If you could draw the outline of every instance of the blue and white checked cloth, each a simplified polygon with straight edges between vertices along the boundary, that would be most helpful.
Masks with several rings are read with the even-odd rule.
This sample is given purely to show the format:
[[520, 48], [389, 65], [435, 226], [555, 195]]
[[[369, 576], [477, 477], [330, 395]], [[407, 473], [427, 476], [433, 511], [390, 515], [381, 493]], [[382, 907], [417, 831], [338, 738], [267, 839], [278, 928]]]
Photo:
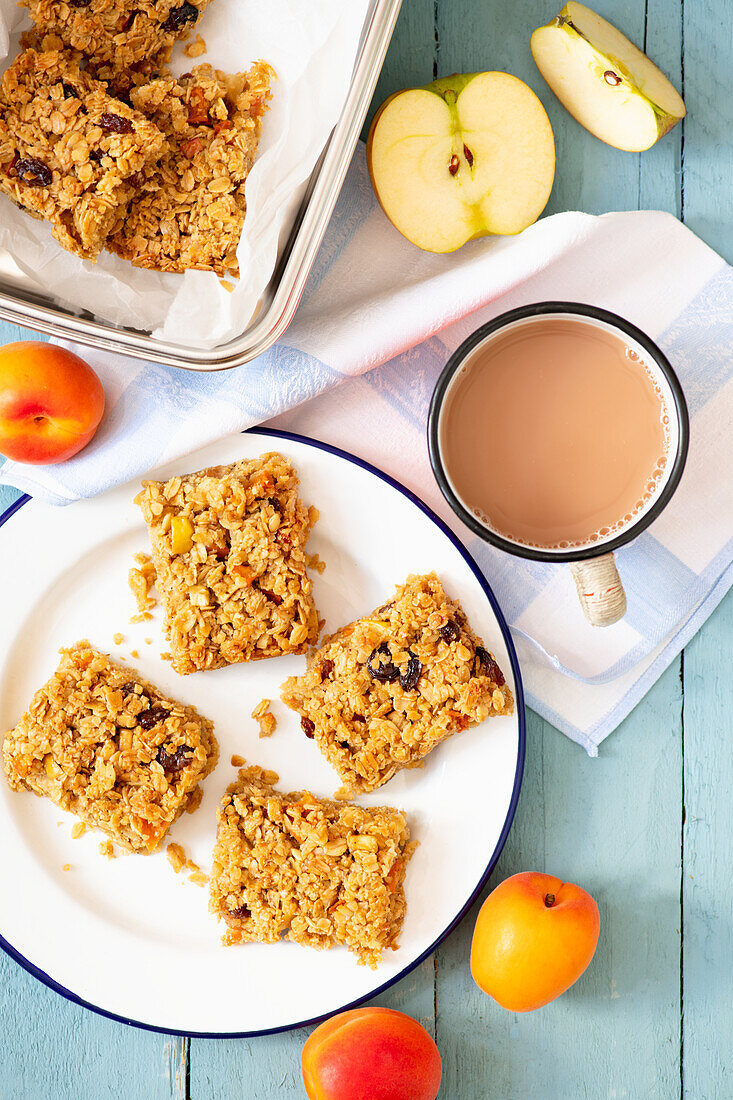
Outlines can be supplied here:
[[[716, 606], [733, 581], [733, 273], [725, 262], [670, 215], [659, 213], [612, 214], [597, 218], [571, 212], [545, 219], [517, 238], [477, 240], [451, 256], [424, 255], [398, 236], [376, 205], [359, 148], [297, 316], [282, 342], [256, 361], [235, 371], [202, 375], [81, 351], [100, 373], [108, 396], [108, 417], [94, 441], [78, 458], [58, 467], [34, 468], [8, 462], [0, 469], [0, 480], [58, 505], [96, 494], [224, 436], [265, 420], [336, 444], [382, 467], [421, 496], [458, 531], [490, 581], [511, 626], [518, 647], [530, 706], [591, 752], [619, 724]], [[630, 604], [626, 618], [611, 628], [593, 629], [584, 620], [567, 566], [524, 562], [489, 548], [465, 529], [444, 504], [429, 468], [424, 430], [431, 388], [448, 356], [478, 324], [509, 308], [546, 298], [582, 301], [609, 308], [636, 323], [661, 345], [681, 378], [691, 412], [691, 449], [683, 480], [669, 507], [644, 534], [617, 556]]]

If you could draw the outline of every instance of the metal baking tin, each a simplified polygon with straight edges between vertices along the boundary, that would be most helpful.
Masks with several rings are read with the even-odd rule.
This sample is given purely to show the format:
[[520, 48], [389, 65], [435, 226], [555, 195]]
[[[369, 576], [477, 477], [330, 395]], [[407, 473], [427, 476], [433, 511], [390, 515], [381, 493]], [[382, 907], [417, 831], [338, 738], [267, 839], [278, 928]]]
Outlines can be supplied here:
[[284, 333], [294, 315], [341, 188], [368, 109], [403, 0], [372, 0], [362, 36], [350, 88], [340, 117], [326, 147], [309, 180], [291, 232], [281, 248], [276, 269], [260, 301], [254, 318], [240, 336], [214, 349], [192, 349], [156, 339], [139, 330], [115, 327], [88, 314], [78, 315], [58, 305], [12, 262], [11, 258], [0, 250], [0, 319], [59, 338], [66, 338], [87, 346], [189, 370], [218, 371], [240, 366], [261, 354]]

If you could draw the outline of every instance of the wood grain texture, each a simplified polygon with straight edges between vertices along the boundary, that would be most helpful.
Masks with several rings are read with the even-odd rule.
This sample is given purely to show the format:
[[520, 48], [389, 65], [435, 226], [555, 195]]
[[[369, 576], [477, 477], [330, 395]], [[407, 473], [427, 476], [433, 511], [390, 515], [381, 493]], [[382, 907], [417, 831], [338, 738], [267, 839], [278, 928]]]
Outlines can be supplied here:
[[679, 1080], [679, 916], [681, 768], [681, 686], [677, 668], [671, 667], [593, 761], [534, 714], [529, 721], [528, 768], [515, 824], [490, 886], [519, 871], [540, 870], [582, 885], [597, 899], [601, 914], [601, 934], [594, 962], [574, 987], [559, 1000], [532, 1014], [505, 1012], [469, 982], [468, 966], [474, 913], [438, 952], [438, 1042], [446, 1057], [445, 1097], [478, 1100], [492, 1094], [502, 1098], [547, 1097], [671, 1097]]
[[[437, 954], [377, 1002], [416, 1015], [437, 1038], [445, 1063], [441, 1100], [600, 1098], [722, 1100], [733, 1094], [730, 1082], [733, 1023], [730, 988], [733, 947], [733, 843], [730, 642], [733, 631], [732, 593], [593, 761], [535, 715], [530, 715], [525, 779], [517, 819], [491, 884], [518, 870], [545, 869], [588, 887], [599, 900], [603, 925], [596, 959], [578, 984], [556, 1003], [526, 1016], [506, 1013], [476, 989], [467, 970], [473, 913]], [[652, 207], [681, 215], [694, 231], [732, 260], [733, 101], [729, 95], [733, 29], [727, 0], [597, 0], [595, 6], [648, 51], [686, 95], [688, 118], [652, 150], [639, 156], [611, 149], [587, 134], [560, 106], [534, 67], [529, 48], [530, 31], [554, 15], [562, 0], [406, 0], [371, 110], [390, 92], [457, 70], [500, 68], [526, 79], [546, 105], [556, 136], [559, 169], [547, 213], [575, 208], [591, 212]], [[305, 1031], [250, 1041], [188, 1041], [131, 1030], [66, 1003], [0, 954], [0, 1100], [287, 1100], [303, 1097], [299, 1061]], [[38, 337], [0, 325], [0, 341]], [[0, 486], [0, 511], [17, 494]]]
[[0, 1024], [2, 1028], [0, 1051], [0, 1100], [122, 1100], [186, 1100], [185, 1040], [135, 1030], [102, 1018], [67, 1001], [38, 982], [0, 951]]
[[683, 1073], [684, 1095], [702, 1100], [715, 1100], [733, 1095], [731, 1079], [733, 1012], [730, 991], [733, 964], [733, 816], [731, 742], [733, 731], [731, 679], [731, 640], [733, 636], [733, 598], [730, 594], [687, 648], [684, 657], [684, 803], [682, 843], [683, 1015]]

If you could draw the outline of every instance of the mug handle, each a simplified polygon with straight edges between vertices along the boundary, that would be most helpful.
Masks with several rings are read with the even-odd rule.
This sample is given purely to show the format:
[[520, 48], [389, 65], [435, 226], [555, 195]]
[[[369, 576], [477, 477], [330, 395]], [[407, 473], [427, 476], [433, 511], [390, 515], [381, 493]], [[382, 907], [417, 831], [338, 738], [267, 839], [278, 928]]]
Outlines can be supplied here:
[[617, 570], [613, 553], [608, 553], [598, 557], [571, 563], [570, 567], [574, 578], [580, 602], [586, 618], [592, 625], [602, 627], [612, 625], [624, 617], [627, 609], [627, 601], [625, 592]]

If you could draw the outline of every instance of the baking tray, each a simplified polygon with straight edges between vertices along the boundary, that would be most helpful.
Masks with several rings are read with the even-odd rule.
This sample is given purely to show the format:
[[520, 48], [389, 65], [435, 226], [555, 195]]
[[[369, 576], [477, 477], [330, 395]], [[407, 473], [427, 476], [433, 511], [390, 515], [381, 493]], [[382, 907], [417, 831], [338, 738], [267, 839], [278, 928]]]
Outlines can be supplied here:
[[260, 355], [282, 335], [292, 320], [342, 185], [367, 112], [403, 0], [372, 0], [364, 27], [352, 79], [342, 113], [319, 160], [308, 181], [290, 233], [281, 245], [276, 268], [248, 327], [238, 337], [213, 349], [192, 349], [154, 338], [144, 331], [114, 326], [82, 311], [75, 313], [59, 305], [14, 263], [10, 254], [0, 248], [0, 319], [59, 338], [65, 338], [87, 346], [189, 370], [214, 371], [235, 368]]

